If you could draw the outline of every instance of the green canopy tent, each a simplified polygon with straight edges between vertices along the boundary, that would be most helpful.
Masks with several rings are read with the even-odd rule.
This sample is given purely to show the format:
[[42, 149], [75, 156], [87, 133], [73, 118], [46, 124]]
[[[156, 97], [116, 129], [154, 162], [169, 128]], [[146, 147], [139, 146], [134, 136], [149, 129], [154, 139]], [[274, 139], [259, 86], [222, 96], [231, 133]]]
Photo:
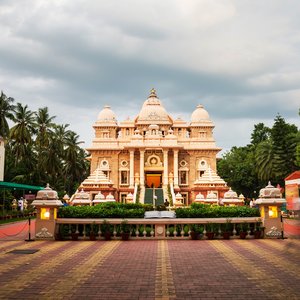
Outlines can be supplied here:
[[15, 190], [32, 191], [38, 191], [44, 189], [44, 187], [39, 186], [35, 186], [23, 184], [19, 184], [17, 183], [0, 181], [0, 189], [4, 190], [3, 191], [2, 205], [2, 209], [4, 212], [5, 194], [5, 190]]
[[14, 183], [12, 182], [8, 182], [0, 181], [0, 189], [12, 189], [25, 190], [36, 191], [44, 189], [44, 187], [39, 186], [35, 186], [23, 184]]

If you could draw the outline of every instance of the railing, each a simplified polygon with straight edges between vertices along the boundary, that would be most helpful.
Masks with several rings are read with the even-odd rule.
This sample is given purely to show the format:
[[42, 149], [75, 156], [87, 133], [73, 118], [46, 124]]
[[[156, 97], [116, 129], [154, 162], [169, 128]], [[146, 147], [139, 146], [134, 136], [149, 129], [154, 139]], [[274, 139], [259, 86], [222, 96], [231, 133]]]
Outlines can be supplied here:
[[[200, 235], [204, 239], [209, 229], [213, 228], [216, 239], [221, 237], [225, 227], [230, 227], [231, 235], [232, 238], [238, 237], [239, 232], [242, 227], [246, 228], [247, 238], [252, 238], [254, 233], [261, 222], [261, 218], [257, 217], [249, 217], [247, 218], [216, 218], [174, 219], [130, 219], [126, 220], [128, 225], [130, 226], [130, 238], [143, 240], [148, 239], [187, 239], [191, 237], [192, 228], [196, 225], [200, 228]], [[97, 239], [103, 239], [101, 229], [101, 225], [105, 220], [110, 226], [110, 230], [113, 239], [120, 239], [121, 227], [124, 219], [88, 219], [58, 218], [56, 221], [56, 233], [64, 231], [65, 238], [70, 238], [72, 233], [76, 233], [79, 235], [79, 239], [89, 239], [89, 232], [92, 227], [97, 236]]]
[[170, 189], [172, 200], [172, 204], [174, 205], [176, 201], [176, 199], [174, 189], [173, 183], [170, 183]]
[[138, 185], [139, 184], [135, 183], [133, 197], [133, 202], [136, 203], [137, 201], [136, 197], [137, 198]]

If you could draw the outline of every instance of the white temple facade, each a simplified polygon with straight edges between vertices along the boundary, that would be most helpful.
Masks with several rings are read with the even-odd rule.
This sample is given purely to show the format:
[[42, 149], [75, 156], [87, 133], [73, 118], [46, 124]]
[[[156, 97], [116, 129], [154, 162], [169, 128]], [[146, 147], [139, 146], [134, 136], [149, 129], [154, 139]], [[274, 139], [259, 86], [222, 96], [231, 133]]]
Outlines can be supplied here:
[[91, 171], [89, 177], [81, 183], [79, 190], [89, 193], [91, 203], [95, 198], [99, 201], [97, 194], [101, 193], [103, 198], [112, 195], [116, 201], [123, 202], [130, 198], [134, 202], [151, 203], [154, 198], [159, 202], [155, 204], [161, 204], [166, 198], [174, 203], [176, 194], [181, 193], [184, 206], [192, 203], [200, 192], [205, 199], [208, 194], [214, 193], [217, 199], [223, 198], [225, 192], [229, 189], [224, 180], [216, 174], [216, 155], [221, 149], [217, 147], [213, 135], [214, 124], [210, 119], [209, 115], [202, 105], [198, 105], [192, 113], [190, 122], [186, 122], [180, 118], [174, 119], [169, 115], [156, 95], [156, 91], [152, 89], [148, 98], [144, 103], [139, 113], [135, 118], [122, 121], [118, 123], [116, 115], [109, 106], [105, 106], [99, 114], [94, 126], [95, 134], [91, 147], [87, 149], [90, 154]]

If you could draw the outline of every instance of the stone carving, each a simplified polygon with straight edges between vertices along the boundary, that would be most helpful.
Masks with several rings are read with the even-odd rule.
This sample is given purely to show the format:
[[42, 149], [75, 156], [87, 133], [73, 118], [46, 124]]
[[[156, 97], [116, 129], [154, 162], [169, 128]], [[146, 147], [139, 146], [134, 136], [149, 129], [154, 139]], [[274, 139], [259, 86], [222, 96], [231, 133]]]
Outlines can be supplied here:
[[266, 233], [266, 236], [271, 237], [279, 237], [281, 236], [281, 232], [279, 231], [278, 230], [274, 225], [272, 228], [271, 226], [271, 230]]
[[39, 231], [36, 235], [37, 238], [52, 238], [53, 236], [49, 231], [48, 233], [48, 229], [45, 227], [43, 227], [40, 232]]

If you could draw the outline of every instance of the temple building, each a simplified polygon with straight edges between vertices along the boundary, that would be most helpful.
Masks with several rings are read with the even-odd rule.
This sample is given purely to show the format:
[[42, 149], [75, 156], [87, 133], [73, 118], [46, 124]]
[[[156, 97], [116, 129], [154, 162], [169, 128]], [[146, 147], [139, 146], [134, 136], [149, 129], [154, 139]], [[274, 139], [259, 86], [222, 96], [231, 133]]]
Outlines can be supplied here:
[[167, 198], [170, 203], [175, 203], [180, 197], [183, 205], [189, 205], [196, 200], [197, 195], [201, 193], [201, 199], [222, 199], [229, 189], [224, 181], [216, 172], [216, 155], [221, 149], [217, 147], [213, 135], [214, 125], [207, 112], [202, 105], [198, 105], [192, 113], [190, 121], [186, 122], [180, 118], [174, 119], [167, 112], [157, 96], [156, 91], [152, 89], [148, 98], [143, 104], [139, 113], [136, 117], [122, 121], [118, 123], [116, 115], [110, 106], [105, 106], [99, 114], [94, 126], [95, 134], [91, 147], [87, 149], [91, 165], [90, 176], [82, 182], [77, 193], [71, 197], [80, 203], [80, 194], [89, 196], [90, 203], [98, 203], [105, 200], [113, 201], [149, 203], [162, 204]]

